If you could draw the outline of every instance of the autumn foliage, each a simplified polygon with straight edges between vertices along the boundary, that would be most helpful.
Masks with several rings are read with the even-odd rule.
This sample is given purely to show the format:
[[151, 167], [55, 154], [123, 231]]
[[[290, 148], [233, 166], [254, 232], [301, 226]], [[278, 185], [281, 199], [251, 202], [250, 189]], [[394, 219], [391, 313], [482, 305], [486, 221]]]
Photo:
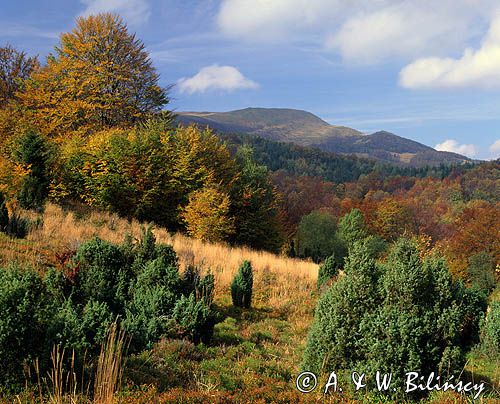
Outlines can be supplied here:
[[18, 93], [22, 106], [29, 111], [41, 131], [50, 136], [65, 137], [74, 132], [85, 134], [97, 129], [120, 126], [128, 126], [144, 119], [151, 114], [160, 110], [168, 101], [165, 90], [158, 84], [159, 77], [155, 70], [142, 42], [128, 32], [126, 25], [118, 16], [111, 14], [101, 14], [77, 19], [76, 26], [71, 32], [63, 33], [53, 55], [48, 56], [46, 65], [34, 74], [26, 81], [24, 91]]

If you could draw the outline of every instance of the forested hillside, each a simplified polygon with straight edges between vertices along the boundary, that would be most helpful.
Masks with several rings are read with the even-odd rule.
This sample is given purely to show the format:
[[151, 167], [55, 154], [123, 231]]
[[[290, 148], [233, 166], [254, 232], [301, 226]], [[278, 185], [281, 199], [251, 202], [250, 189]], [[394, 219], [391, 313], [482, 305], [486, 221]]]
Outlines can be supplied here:
[[374, 159], [383, 163], [390, 163], [405, 167], [414, 167], [437, 166], [443, 163], [448, 164], [462, 164], [471, 161], [467, 157], [454, 153], [437, 151], [430, 147], [385, 131], [381, 131], [368, 135], [348, 127], [331, 125], [311, 113], [299, 110], [272, 108], [246, 108], [246, 109], [220, 113], [212, 112], [181, 112], [176, 117], [177, 122], [185, 125], [194, 124], [202, 128], [209, 127], [220, 133], [227, 134], [243, 134], [261, 137], [270, 140], [312, 147], [318, 150]]

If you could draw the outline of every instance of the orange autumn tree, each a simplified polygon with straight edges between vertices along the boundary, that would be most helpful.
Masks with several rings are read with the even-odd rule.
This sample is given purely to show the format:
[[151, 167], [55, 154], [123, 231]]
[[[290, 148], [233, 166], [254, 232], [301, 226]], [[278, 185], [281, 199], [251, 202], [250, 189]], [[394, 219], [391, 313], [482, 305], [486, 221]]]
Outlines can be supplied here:
[[401, 236], [405, 234], [413, 234], [415, 229], [414, 220], [408, 208], [403, 204], [391, 198], [386, 198], [379, 203], [377, 208], [375, 221], [373, 223], [376, 233], [385, 239], [390, 241], [394, 241]]
[[493, 261], [494, 268], [500, 264], [500, 203], [495, 204], [484, 201], [477, 200], [471, 202], [462, 212], [456, 221], [456, 231], [454, 235], [445, 242], [445, 251], [448, 258], [450, 269], [453, 275], [466, 279], [467, 277], [466, 271], [469, 264], [469, 260], [473, 255], [484, 252], [490, 256]]
[[166, 91], [158, 85], [159, 77], [155, 70], [142, 42], [129, 32], [126, 25], [117, 15], [106, 13], [77, 19], [75, 28], [70, 32], [61, 34], [59, 46], [55, 47], [55, 54], [48, 57], [46, 66], [34, 73], [26, 83], [24, 91], [19, 94], [22, 104], [43, 132], [54, 137], [66, 137], [69, 132], [85, 134], [98, 129], [113, 127], [128, 127], [158, 111], [168, 102]]

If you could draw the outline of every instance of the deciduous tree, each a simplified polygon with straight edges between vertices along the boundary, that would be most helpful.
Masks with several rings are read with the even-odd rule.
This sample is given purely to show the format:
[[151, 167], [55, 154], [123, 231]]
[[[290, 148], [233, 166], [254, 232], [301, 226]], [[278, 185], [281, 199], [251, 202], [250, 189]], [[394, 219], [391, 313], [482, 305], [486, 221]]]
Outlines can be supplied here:
[[143, 43], [127, 30], [127, 25], [116, 15], [107, 13], [77, 18], [75, 29], [61, 35], [60, 43], [55, 49], [55, 54], [49, 56], [46, 65], [26, 82], [26, 88], [20, 95], [23, 105], [32, 111], [34, 120], [47, 134], [65, 136], [70, 132], [77, 131], [85, 133], [90, 130], [119, 126], [128, 126], [144, 119], [152, 113], [159, 111], [168, 101], [165, 89], [160, 87], [158, 75], [154, 68]]

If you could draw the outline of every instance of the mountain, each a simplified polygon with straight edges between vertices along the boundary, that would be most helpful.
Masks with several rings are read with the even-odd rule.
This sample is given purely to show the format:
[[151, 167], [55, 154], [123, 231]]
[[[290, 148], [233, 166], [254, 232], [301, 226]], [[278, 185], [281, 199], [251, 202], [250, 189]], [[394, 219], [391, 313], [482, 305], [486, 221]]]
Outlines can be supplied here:
[[177, 116], [177, 121], [182, 124], [196, 124], [202, 126], [208, 126], [217, 131], [224, 133], [233, 133], [246, 134], [263, 137], [271, 140], [294, 143], [303, 146], [310, 146], [324, 151], [345, 154], [353, 154], [361, 157], [372, 158], [384, 162], [413, 167], [434, 166], [441, 164], [459, 164], [470, 161], [467, 157], [454, 153], [438, 151], [430, 147], [388, 132], [382, 131], [367, 135], [349, 127], [332, 125], [309, 112], [300, 110], [275, 108], [247, 108], [240, 110], [225, 112], [180, 112]]

